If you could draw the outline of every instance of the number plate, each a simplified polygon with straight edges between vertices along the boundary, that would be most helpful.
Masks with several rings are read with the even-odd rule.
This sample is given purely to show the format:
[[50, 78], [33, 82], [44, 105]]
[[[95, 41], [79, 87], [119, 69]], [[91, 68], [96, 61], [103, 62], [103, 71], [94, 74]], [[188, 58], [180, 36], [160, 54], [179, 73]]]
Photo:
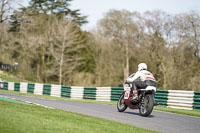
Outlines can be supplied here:
[[124, 89], [125, 91], [128, 90], [130, 91], [130, 87], [128, 86], [124, 86]]
[[125, 84], [124, 87], [125, 94], [124, 95], [124, 99], [128, 99], [129, 98], [130, 90], [131, 90], [129, 85], [127, 84]]
[[124, 99], [128, 99], [129, 98], [130, 90], [126, 90], [124, 95]]

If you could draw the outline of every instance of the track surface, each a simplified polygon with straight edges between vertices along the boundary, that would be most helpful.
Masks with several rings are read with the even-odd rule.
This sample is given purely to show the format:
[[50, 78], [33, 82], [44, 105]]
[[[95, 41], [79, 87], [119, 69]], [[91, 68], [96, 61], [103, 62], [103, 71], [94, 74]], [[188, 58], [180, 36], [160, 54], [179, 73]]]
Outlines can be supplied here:
[[101, 104], [88, 103], [76, 102], [57, 100], [48, 99], [25, 96], [11, 94], [1, 93], [0, 92], [0, 96], [2, 96], [10, 98], [14, 98], [19, 100], [26, 101], [37, 104], [67, 111], [75, 112], [78, 113], [97, 117], [115, 121], [140, 127], [167, 133], [199, 133], [200, 131], [200, 118], [196, 117], [189, 116], [176, 114], [169, 113], [157, 111], [153, 111], [151, 115], [147, 118], [139, 116], [139, 114], [138, 110], [132, 110], [128, 109], [124, 112], [122, 113], [118, 112], [116, 106], [107, 105]]

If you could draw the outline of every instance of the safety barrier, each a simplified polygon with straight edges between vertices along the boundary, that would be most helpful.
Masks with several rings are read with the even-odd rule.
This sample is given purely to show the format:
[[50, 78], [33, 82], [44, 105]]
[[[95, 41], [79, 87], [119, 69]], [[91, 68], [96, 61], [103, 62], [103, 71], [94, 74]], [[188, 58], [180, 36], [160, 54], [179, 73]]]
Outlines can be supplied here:
[[3, 89], [3, 80], [2, 82], [0, 78], [0, 89]]
[[100, 101], [116, 101], [122, 93], [123, 92], [123, 88], [121, 87], [102, 87], [88, 88], [77, 86], [68, 86], [56, 85], [52, 84], [50, 85], [46, 84], [32, 83], [19, 82], [21, 83], [9, 82], [3, 82], [3, 87], [1, 87], [5, 90], [9, 90], [18, 91], [24, 93], [31, 93], [39, 95], [47, 95], [57, 97], [65, 97], [75, 99], [92, 99]]
[[200, 109], [200, 92], [191, 91], [175, 90], [158, 90], [155, 95], [155, 100], [159, 102], [160, 105], [166, 106], [171, 108], [180, 109], [192, 110], [195, 109]]
[[[11, 90], [18, 91], [24, 93], [31, 93], [39, 95], [47, 95], [57, 97], [63, 97], [75, 99], [91, 99], [99, 101], [117, 101], [124, 90], [123, 87], [102, 87], [88, 88], [77, 86], [67, 86], [57, 85], [51, 84], [51, 85], [35, 83], [27, 83], [23, 82], [19, 83], [9, 82], [2, 82], [0, 85], [4, 90]], [[160, 105], [178, 109], [185, 109], [187, 110], [200, 109], [200, 92], [189, 91], [175, 90], [158, 90], [155, 94], [155, 99]]]

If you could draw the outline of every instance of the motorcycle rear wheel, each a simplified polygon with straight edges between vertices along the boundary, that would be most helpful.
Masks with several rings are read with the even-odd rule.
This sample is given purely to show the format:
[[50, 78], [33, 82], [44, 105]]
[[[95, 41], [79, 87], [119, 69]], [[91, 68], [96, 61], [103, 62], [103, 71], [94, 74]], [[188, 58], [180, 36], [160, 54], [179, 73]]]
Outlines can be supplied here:
[[117, 108], [119, 112], [124, 112], [127, 108], [127, 106], [124, 101], [124, 94], [122, 94], [119, 99], [117, 104]]
[[148, 94], [144, 96], [144, 98], [139, 107], [139, 110], [140, 116], [147, 117], [150, 115], [153, 109], [154, 105], [153, 96], [149, 94]]

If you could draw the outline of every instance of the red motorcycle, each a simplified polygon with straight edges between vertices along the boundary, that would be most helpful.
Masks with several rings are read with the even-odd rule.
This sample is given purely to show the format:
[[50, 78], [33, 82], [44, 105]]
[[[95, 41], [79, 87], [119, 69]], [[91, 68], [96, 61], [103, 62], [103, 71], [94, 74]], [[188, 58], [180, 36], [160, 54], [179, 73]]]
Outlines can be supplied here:
[[128, 83], [124, 84], [124, 92], [120, 97], [117, 104], [117, 108], [119, 112], [124, 112], [127, 108], [128, 106], [131, 109], [139, 109], [139, 112], [140, 116], [146, 117], [150, 115], [153, 109], [154, 105], [156, 105], [156, 102], [154, 100], [154, 94], [156, 91], [156, 87], [152, 86], [148, 86], [147, 88], [143, 89], [137, 89], [138, 95], [138, 96], [137, 100], [131, 100], [131, 96], [133, 96], [133, 94], [131, 94], [131, 84], [126, 84]]

